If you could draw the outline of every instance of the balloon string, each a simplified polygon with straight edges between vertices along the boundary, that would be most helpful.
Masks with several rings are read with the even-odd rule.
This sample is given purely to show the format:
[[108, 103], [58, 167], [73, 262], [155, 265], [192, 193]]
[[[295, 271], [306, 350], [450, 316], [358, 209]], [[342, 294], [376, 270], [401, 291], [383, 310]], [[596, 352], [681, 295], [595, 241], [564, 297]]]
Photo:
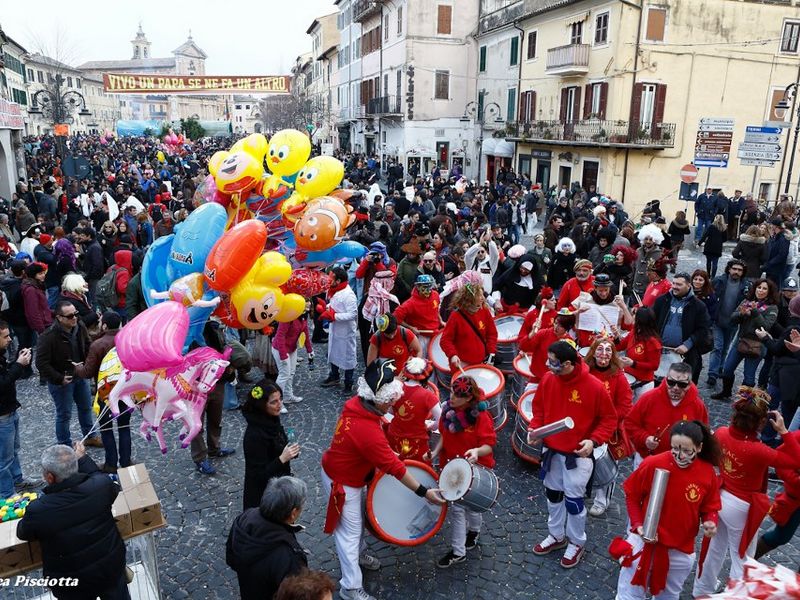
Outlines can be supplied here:
[[[97, 418], [87, 434], [80, 440], [80, 443], [84, 443], [83, 442], [101, 429], [102, 429], [102, 425], [98, 430], [98, 425], [100, 420], [103, 416], [110, 408], [110, 404], [106, 404], [99, 414]], [[112, 419], [116, 420], [122, 415], [133, 411], [133, 407], [129, 407], [118, 415], [114, 417], [112, 414]], [[130, 427], [128, 426], [122, 426], [125, 427]]]

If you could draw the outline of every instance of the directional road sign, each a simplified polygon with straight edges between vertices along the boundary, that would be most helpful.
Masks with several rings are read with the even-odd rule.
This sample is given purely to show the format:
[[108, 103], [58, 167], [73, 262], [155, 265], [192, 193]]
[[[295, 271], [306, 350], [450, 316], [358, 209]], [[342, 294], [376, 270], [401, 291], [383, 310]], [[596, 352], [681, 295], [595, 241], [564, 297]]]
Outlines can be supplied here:
[[735, 120], [731, 118], [721, 118], [705, 117], [700, 119], [695, 146], [695, 156], [694, 165], [700, 167], [717, 167], [726, 168], [731, 149]]
[[781, 139], [780, 134], [764, 133], [747, 133], [744, 138], [744, 142], [747, 143], [753, 142], [754, 143], [778, 143]]
[[747, 125], [745, 132], [746, 136], [749, 134], [781, 134], [781, 129], [777, 127], [748, 126]]
[[773, 161], [768, 160], [746, 159], [740, 159], [740, 164], [743, 166], [774, 167], [776, 163]]
[[727, 159], [711, 159], [695, 158], [694, 162], [695, 166], [700, 167], [707, 167], [726, 168], [728, 163]]
[[763, 143], [745, 142], [739, 145], [739, 150], [755, 151], [759, 151], [780, 152], [782, 147], [776, 143]]
[[738, 158], [769, 160], [776, 161], [780, 160], [781, 156], [780, 152], [757, 152], [753, 151], [739, 150], [737, 154]]

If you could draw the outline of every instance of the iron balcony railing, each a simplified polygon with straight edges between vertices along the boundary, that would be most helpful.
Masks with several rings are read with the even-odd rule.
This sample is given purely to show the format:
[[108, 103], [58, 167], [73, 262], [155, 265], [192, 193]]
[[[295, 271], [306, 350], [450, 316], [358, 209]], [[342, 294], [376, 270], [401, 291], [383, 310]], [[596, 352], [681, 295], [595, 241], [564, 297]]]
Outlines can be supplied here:
[[673, 148], [675, 143], [676, 123], [650, 123], [644, 124], [636, 122], [592, 119], [568, 122], [558, 121], [536, 121], [507, 123], [504, 137], [517, 141], [541, 142], [562, 145], [572, 145], [618, 147], [644, 147]]
[[375, 0], [356, 0], [352, 5], [352, 10], [353, 20], [357, 22], [362, 20], [377, 12], [380, 10], [379, 3]]
[[547, 53], [547, 60], [546, 69], [551, 70], [562, 69], [572, 67], [588, 67], [589, 61], [590, 46], [587, 44], [572, 44], [568, 45], [549, 49]]
[[366, 115], [371, 116], [396, 115], [401, 114], [401, 97], [391, 95], [370, 99], [367, 104], [366, 109]]

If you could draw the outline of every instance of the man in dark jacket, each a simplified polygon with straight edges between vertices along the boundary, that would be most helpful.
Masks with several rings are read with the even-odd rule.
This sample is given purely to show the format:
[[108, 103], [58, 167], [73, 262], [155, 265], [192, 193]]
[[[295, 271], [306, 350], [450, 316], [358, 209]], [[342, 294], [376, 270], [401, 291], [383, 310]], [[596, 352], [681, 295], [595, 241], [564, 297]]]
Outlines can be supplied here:
[[132, 254], [131, 267], [133, 275], [128, 282], [125, 292], [125, 313], [128, 322], [148, 308], [143, 293], [141, 279], [141, 268], [143, 261], [143, 256], [138, 252]]
[[14, 495], [15, 488], [19, 489], [30, 486], [33, 482], [23, 478], [18, 454], [19, 446], [19, 416], [17, 410], [20, 406], [17, 399], [16, 384], [17, 380], [23, 378], [31, 359], [31, 348], [21, 348], [15, 362], [8, 364], [4, 357], [12, 341], [9, 325], [0, 320], [0, 498], [7, 498]]
[[725, 361], [730, 344], [734, 337], [738, 327], [736, 323], [731, 322], [731, 315], [743, 300], [749, 289], [750, 282], [745, 278], [746, 266], [744, 262], [738, 259], [731, 259], [726, 265], [724, 274], [713, 278], [712, 285], [719, 302], [716, 318], [712, 321], [714, 345], [709, 364], [707, 384], [712, 387], [716, 385], [717, 379], [722, 376], [721, 371]]
[[303, 528], [295, 524], [303, 509], [306, 499], [307, 485], [301, 480], [288, 475], [270, 480], [258, 507], [245, 510], [232, 524], [226, 546], [226, 562], [238, 575], [241, 600], [260, 600], [273, 597], [284, 578], [297, 573], [307, 565], [306, 554], [294, 535]]
[[34, 343], [33, 331], [28, 324], [25, 314], [21, 287], [25, 272], [26, 262], [22, 260], [13, 260], [10, 266], [10, 271], [0, 281], [0, 289], [5, 295], [9, 305], [8, 309], [1, 314], [9, 324], [16, 340], [18, 348], [31, 348]]
[[[78, 311], [70, 301], [58, 301], [54, 310], [55, 322], [39, 337], [36, 355], [36, 365], [41, 377], [46, 381], [55, 406], [56, 415], [55, 424], [57, 442], [71, 446], [71, 437], [70, 426], [73, 404], [77, 405], [79, 421], [83, 435], [87, 435], [92, 428], [94, 419], [91, 410], [91, 396], [88, 380], [74, 376], [74, 363], [83, 363], [88, 353], [89, 345], [89, 336], [86, 327], [78, 318]], [[87, 440], [87, 445], [103, 447], [98, 435]]]
[[677, 353], [683, 356], [683, 361], [692, 366], [692, 381], [697, 384], [702, 366], [701, 358], [703, 354], [711, 349], [711, 333], [708, 311], [704, 303], [695, 296], [691, 287], [691, 276], [687, 273], [679, 273], [673, 278], [672, 291], [657, 298], [653, 307], [657, 321], [657, 326], [664, 348], [674, 348]]
[[[52, 593], [59, 599], [82, 599], [100, 597], [106, 600], [129, 600], [125, 567], [126, 553], [124, 544], [112, 516], [111, 507], [119, 492], [119, 486], [106, 476], [98, 472], [96, 465], [86, 454], [83, 446], [79, 441], [74, 449], [63, 445], [55, 445], [46, 449], [42, 456], [42, 469], [47, 486], [42, 495], [28, 506], [25, 514], [17, 526], [17, 536], [23, 540], [38, 540], [42, 550], [43, 573], [46, 578], [53, 578], [68, 586], [51, 586]], [[61, 578], [70, 578], [71, 586]]]
[[716, 196], [713, 192], [711, 188], [707, 188], [705, 192], [697, 197], [695, 201], [695, 211], [697, 222], [695, 232], [695, 243], [697, 244], [705, 231], [706, 228], [710, 226], [712, 221], [717, 212]]
[[784, 221], [779, 217], [775, 217], [770, 222], [771, 232], [771, 236], [768, 242], [768, 249], [767, 260], [763, 268], [766, 277], [772, 280], [776, 287], [780, 286], [782, 282], [782, 275], [786, 265], [788, 257], [790, 243], [784, 232]]
[[85, 278], [89, 286], [89, 290], [87, 295], [90, 305], [94, 306], [96, 301], [96, 290], [98, 281], [102, 278], [105, 272], [105, 264], [103, 251], [102, 247], [96, 238], [96, 233], [94, 229], [90, 227], [78, 228], [74, 233], [76, 241], [82, 246], [83, 256], [82, 268], [85, 273]]

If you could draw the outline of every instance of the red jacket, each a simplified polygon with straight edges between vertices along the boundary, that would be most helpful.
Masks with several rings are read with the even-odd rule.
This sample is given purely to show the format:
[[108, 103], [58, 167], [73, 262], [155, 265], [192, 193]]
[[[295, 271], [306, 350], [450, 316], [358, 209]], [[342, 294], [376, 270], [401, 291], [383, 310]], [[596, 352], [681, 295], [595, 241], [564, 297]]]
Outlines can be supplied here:
[[313, 347], [311, 343], [308, 327], [307, 319], [299, 318], [289, 322], [279, 323], [274, 337], [272, 341], [272, 347], [278, 351], [281, 360], [286, 360], [291, 353], [297, 350], [298, 346], [298, 342], [301, 334], [305, 333], [305, 342], [304, 346], [307, 352], [313, 352]]
[[[520, 350], [522, 350], [521, 345], [531, 340], [528, 337], [539, 315], [540, 308], [533, 307], [526, 315], [518, 336], [517, 341], [520, 346]], [[540, 324], [539, 331], [552, 327], [556, 314], [556, 310], [551, 310], [544, 313]], [[523, 350], [523, 351], [530, 352], [530, 350]]]
[[[448, 358], [458, 356], [462, 362], [468, 365], [473, 365], [483, 363], [488, 354], [495, 354], [497, 346], [497, 331], [493, 317], [488, 308], [484, 306], [473, 314], [457, 310], [451, 314], [444, 329], [440, 344], [443, 351]], [[473, 324], [474, 328], [467, 323], [467, 319]], [[476, 334], [476, 330], [481, 333], [480, 337]]]
[[[440, 299], [437, 291], [432, 291], [428, 298], [424, 298], [415, 287], [412, 291], [411, 297], [400, 305], [394, 312], [397, 322], [419, 330], [428, 330], [434, 332], [438, 332], [441, 328], [439, 316]], [[425, 337], [432, 337], [435, 333], [424, 333]]]
[[564, 285], [561, 290], [557, 304], [557, 309], [568, 308], [573, 301], [578, 298], [581, 292], [591, 292], [594, 288], [594, 275], [590, 275], [588, 279], [582, 282], [575, 277], [568, 280]]
[[53, 322], [52, 312], [48, 304], [44, 288], [37, 282], [26, 279], [21, 283], [21, 292], [25, 317], [30, 328], [41, 335]]
[[[773, 504], [769, 512], [772, 519], [779, 525], [785, 525], [793, 513], [800, 508], [800, 470], [793, 468], [779, 468], [777, 471], [778, 477], [782, 479], [784, 483], [784, 490], [776, 496]], [[784, 436], [784, 441], [788, 437], [792, 437], [800, 442], [800, 431], [790, 432], [789, 436]], [[786, 451], [786, 446], [784, 443], [779, 449], [780, 453]]]
[[548, 371], [546, 364], [547, 358], [547, 353], [549, 346], [560, 339], [569, 339], [568, 336], [561, 337], [557, 336], [552, 327], [544, 329], [541, 329], [531, 338], [519, 336], [518, 341], [518, 346], [520, 351], [531, 354], [530, 367], [531, 372], [534, 376], [534, 382], [539, 381]]
[[406, 467], [392, 451], [381, 427], [381, 417], [364, 408], [359, 397], [355, 395], [346, 402], [336, 426], [330, 448], [322, 455], [322, 467], [331, 480], [344, 486], [361, 487], [367, 483], [376, 468], [399, 479], [405, 475]]
[[627, 357], [635, 362], [632, 366], [626, 367], [625, 371], [635, 377], [637, 381], [646, 382], [654, 381], [654, 373], [658, 369], [661, 358], [662, 344], [660, 339], [655, 336], [642, 341], [637, 339], [632, 331], [617, 344], [617, 350], [625, 350]]
[[132, 272], [132, 250], [117, 250], [114, 256], [115, 265], [112, 265], [109, 269], [118, 268], [116, 280], [116, 290], [118, 297], [118, 308], [125, 308], [126, 304], [126, 292], [128, 284], [133, 275]]
[[652, 308], [657, 298], [671, 290], [671, 281], [664, 279], [656, 283], [649, 283], [642, 298], [642, 303], [644, 306]]
[[621, 428], [623, 420], [628, 414], [632, 407], [632, 398], [633, 394], [630, 385], [626, 379], [624, 371], [610, 368], [603, 370], [592, 368], [589, 372], [596, 378], [601, 381], [611, 397], [617, 416], [617, 428]]
[[589, 368], [580, 358], [575, 368], [568, 376], [558, 376], [550, 372], [544, 375], [536, 391], [533, 401], [533, 418], [530, 425], [530, 430], [571, 416], [575, 428], [544, 438], [544, 445], [556, 451], [564, 453], [574, 453], [582, 440], [589, 439], [598, 445], [609, 441], [617, 426], [617, 418], [611, 398], [604, 385], [597, 379], [589, 375]]
[[[656, 454], [670, 450], [670, 431], [673, 425], [682, 420], [699, 420], [707, 425], [709, 421], [707, 408], [699, 396], [697, 388], [694, 384], [690, 384], [685, 396], [677, 406], [673, 406], [668, 396], [666, 379], [658, 387], [643, 394], [625, 419], [624, 423], [625, 429], [636, 450], [641, 456], [646, 457], [651, 454]], [[648, 436], [659, 436], [659, 446], [653, 451], [648, 450], [645, 443]]]
[[394, 416], [388, 428], [388, 434], [396, 438], [407, 437], [428, 440], [428, 432], [425, 422], [431, 414], [431, 410], [438, 402], [437, 396], [431, 389], [418, 385], [409, 385], [407, 383], [403, 385], [404, 391], [402, 398], [394, 406], [392, 410]]
[[699, 527], [701, 522], [710, 521], [717, 523], [721, 503], [718, 482], [713, 466], [707, 462], [697, 458], [685, 469], [677, 466], [670, 451], [646, 458], [640, 466], [628, 477], [623, 486], [630, 523], [633, 530], [643, 524], [656, 467], [664, 469], [670, 473], [664, 502], [657, 532], [659, 544], [689, 554], [693, 553]]
[[[439, 425], [442, 441], [442, 450], [439, 458], [441, 468], [454, 458], [462, 457], [467, 450], [487, 444], [493, 448], [496, 444], [496, 434], [491, 416], [487, 411], [482, 411], [479, 415], [474, 426], [459, 432], [450, 432], [445, 423], [444, 414], [440, 419]], [[494, 468], [495, 460], [493, 453], [478, 458], [478, 463], [489, 468]]]

